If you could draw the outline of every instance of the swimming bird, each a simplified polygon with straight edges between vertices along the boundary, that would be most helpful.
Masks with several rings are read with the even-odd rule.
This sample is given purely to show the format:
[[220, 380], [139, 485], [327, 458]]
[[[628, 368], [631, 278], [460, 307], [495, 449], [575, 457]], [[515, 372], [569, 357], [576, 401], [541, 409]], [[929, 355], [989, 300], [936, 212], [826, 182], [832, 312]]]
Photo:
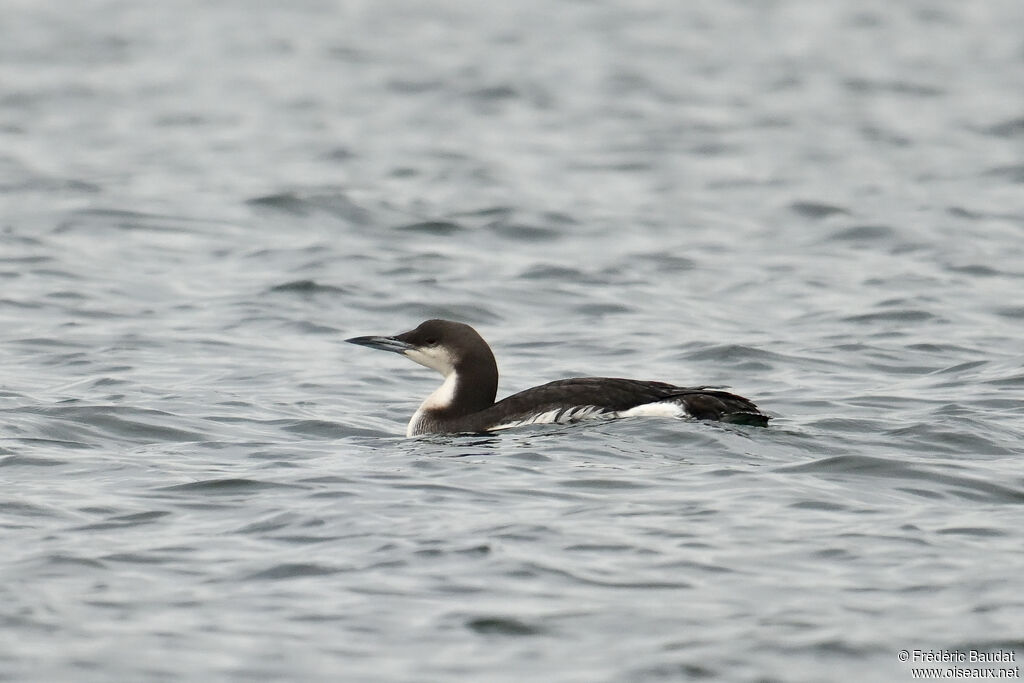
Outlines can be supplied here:
[[407, 437], [435, 433], [483, 433], [530, 424], [575, 422], [589, 418], [615, 418], [637, 416], [687, 417], [766, 427], [769, 418], [752, 401], [734, 394], [706, 387], [682, 387], [662, 382], [615, 378], [589, 377], [558, 380], [528, 389], [495, 403], [499, 370], [488, 343], [470, 325], [446, 320], [435, 319], [425, 321], [412, 330], [392, 336], [363, 336], [344, 340], [350, 343], [401, 354], [417, 363], [440, 372], [444, 377], [443, 383], [422, 403], [409, 422], [406, 433]]

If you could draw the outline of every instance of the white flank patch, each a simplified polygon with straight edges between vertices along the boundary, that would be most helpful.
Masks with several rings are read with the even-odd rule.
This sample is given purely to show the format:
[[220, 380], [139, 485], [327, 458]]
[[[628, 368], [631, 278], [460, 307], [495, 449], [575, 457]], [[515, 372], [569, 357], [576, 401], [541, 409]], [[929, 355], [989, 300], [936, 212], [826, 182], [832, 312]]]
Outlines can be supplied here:
[[506, 423], [490, 428], [491, 431], [513, 428], [533, 424], [547, 424], [556, 423], [561, 424], [572, 423], [587, 419], [598, 418], [609, 419], [633, 417], [658, 417], [679, 418], [688, 416], [683, 406], [678, 403], [669, 401], [644, 404], [621, 412], [610, 412], [596, 406], [581, 406], [569, 409], [556, 409], [537, 414], [521, 420]]
[[616, 413], [616, 417], [665, 417], [678, 418], [687, 416], [687, 413], [681, 404], [674, 402], [664, 401], [652, 403], [643, 404], [627, 410]]
[[613, 417], [614, 413], [607, 413], [601, 407], [584, 405], [567, 409], [554, 409], [518, 420], [505, 423], [489, 428], [489, 432], [534, 424], [563, 424], [576, 422], [585, 419], [596, 417]]

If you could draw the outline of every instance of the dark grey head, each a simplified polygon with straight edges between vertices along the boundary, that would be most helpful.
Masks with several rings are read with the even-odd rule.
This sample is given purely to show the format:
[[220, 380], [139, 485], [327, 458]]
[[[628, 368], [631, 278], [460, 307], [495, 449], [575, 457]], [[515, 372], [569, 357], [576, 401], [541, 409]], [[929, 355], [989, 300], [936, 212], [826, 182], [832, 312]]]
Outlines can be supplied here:
[[496, 389], [497, 375], [496, 365], [492, 352], [484, 339], [469, 325], [452, 321], [434, 319], [423, 322], [413, 330], [392, 336], [370, 336], [350, 338], [347, 342], [402, 354], [420, 364], [436, 370], [446, 377], [454, 372], [471, 378], [474, 382], [486, 381], [493, 372], [493, 382]]
[[417, 363], [436, 370], [446, 377], [445, 382], [425, 400], [410, 422], [407, 431], [408, 436], [433, 431], [446, 431], [436, 425], [483, 410], [493, 404], [497, 389], [498, 379], [497, 365], [489, 346], [473, 328], [463, 323], [436, 319], [423, 322], [413, 330], [392, 336], [370, 336], [350, 338], [347, 342], [402, 354]]

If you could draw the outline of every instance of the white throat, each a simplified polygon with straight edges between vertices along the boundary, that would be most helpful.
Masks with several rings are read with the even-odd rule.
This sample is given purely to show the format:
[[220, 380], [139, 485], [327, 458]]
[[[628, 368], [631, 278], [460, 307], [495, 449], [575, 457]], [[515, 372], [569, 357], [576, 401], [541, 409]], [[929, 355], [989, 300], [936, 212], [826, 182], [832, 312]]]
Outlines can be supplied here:
[[454, 371], [454, 361], [447, 348], [440, 346], [433, 346], [431, 347], [414, 348], [405, 351], [404, 355], [411, 360], [424, 366], [435, 370], [443, 375], [447, 376]]
[[418, 433], [417, 428], [427, 412], [449, 407], [453, 402], [458, 375], [454, 372], [449, 372], [442, 384], [423, 401], [411, 419], [407, 427], [406, 437], [411, 437]]

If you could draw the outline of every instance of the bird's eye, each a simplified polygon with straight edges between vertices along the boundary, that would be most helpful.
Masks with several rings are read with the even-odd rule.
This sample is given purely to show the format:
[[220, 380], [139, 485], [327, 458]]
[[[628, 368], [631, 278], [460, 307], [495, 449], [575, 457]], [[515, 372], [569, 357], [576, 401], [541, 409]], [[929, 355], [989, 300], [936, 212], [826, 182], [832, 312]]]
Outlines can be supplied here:
[[435, 346], [437, 343], [437, 339], [433, 338], [429, 338], [425, 340], [426, 345], [431, 346]]

